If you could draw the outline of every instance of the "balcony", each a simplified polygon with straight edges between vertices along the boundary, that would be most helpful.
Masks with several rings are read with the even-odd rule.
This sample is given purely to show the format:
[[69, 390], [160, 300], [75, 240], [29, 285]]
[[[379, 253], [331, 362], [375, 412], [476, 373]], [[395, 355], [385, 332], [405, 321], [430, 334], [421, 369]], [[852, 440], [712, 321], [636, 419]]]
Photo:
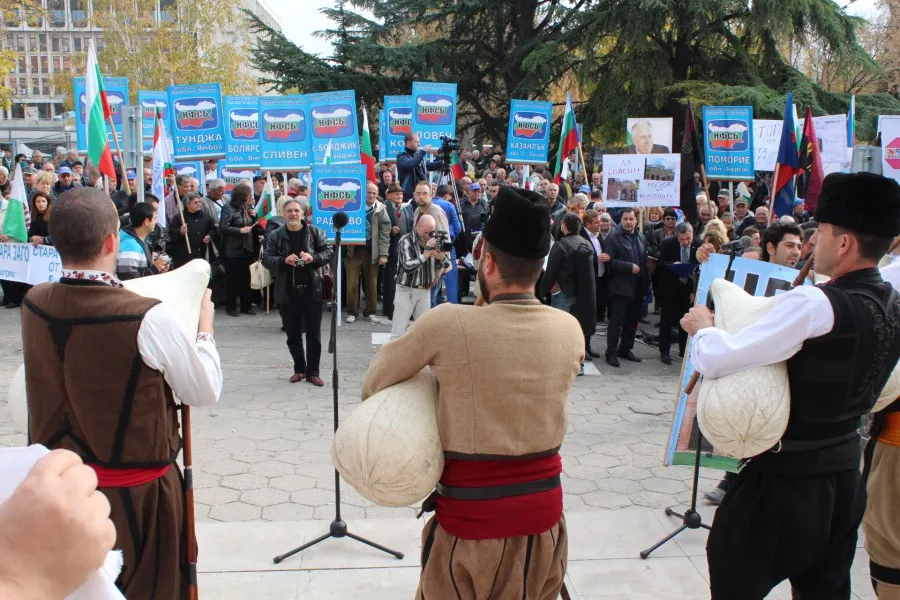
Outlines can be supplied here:
[[49, 23], [51, 27], [61, 28], [66, 26], [66, 15], [65, 10], [49, 10]]

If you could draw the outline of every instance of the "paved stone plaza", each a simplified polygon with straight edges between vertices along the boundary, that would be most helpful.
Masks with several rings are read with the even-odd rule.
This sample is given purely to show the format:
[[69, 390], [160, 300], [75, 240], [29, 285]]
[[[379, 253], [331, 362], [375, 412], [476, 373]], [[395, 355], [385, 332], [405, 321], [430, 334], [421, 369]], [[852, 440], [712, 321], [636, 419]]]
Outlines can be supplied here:
[[[231, 318], [218, 311], [216, 335], [225, 374], [225, 388], [218, 406], [193, 411], [194, 466], [200, 551], [201, 587], [206, 598], [226, 599], [349, 598], [386, 599], [411, 598], [415, 587], [422, 521], [415, 521], [416, 508], [389, 509], [375, 506], [344, 485], [342, 514], [354, 531], [407, 553], [402, 562], [349, 540], [333, 540], [275, 566], [270, 558], [321, 534], [334, 516], [334, 473], [331, 461], [332, 417], [331, 356], [323, 351], [321, 372], [326, 387], [288, 383], [292, 368], [277, 314]], [[664, 599], [708, 597], [704, 553], [705, 533], [692, 531], [660, 550], [650, 561], [641, 561], [636, 555], [680, 523], [663, 515], [662, 507], [690, 502], [691, 468], [662, 466], [680, 362], [668, 367], [659, 362], [657, 350], [638, 344], [634, 351], [646, 361], [613, 369], [599, 358], [586, 376], [577, 378], [570, 394], [568, 434], [561, 451], [564, 467], [563, 483], [570, 534], [569, 590], [578, 598]], [[390, 326], [359, 322], [339, 327], [340, 410], [350, 411], [358, 402], [365, 369]], [[0, 393], [4, 399], [9, 381], [22, 359], [19, 311], [0, 309]], [[23, 445], [25, 438], [10, 422], [7, 409], [0, 410], [0, 446]], [[867, 560], [860, 550], [854, 589], [858, 598], [874, 598], [865, 575]], [[714, 487], [722, 473], [705, 469], [701, 476], [701, 491]], [[606, 343], [602, 335], [595, 338], [594, 347], [601, 352]], [[783, 585], [770, 598], [790, 598]], [[703, 510], [710, 523], [712, 507]]]

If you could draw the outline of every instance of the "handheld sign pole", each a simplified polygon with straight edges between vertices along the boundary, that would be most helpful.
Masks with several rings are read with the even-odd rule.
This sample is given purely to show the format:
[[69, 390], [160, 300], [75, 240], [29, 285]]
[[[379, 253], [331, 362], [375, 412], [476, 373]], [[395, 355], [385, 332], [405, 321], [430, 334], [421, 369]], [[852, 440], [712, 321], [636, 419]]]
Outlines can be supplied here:
[[192, 445], [190, 415], [190, 407], [185, 404], [181, 404], [183, 449], [185, 505], [186, 551], [186, 559], [188, 564], [189, 580], [189, 600], [198, 600], [198, 585], [196, 564], [198, 555], [195, 526], [194, 493], [192, 471]]
[[123, 182], [126, 193], [130, 196], [131, 192], [130, 186], [128, 182], [124, 159], [124, 156], [121, 150], [112, 115], [110, 114], [108, 118], [108, 123], [112, 131], [116, 150], [119, 157], [119, 161], [122, 171]]
[[[182, 225], [186, 226], [186, 222], [184, 216], [183, 204], [180, 198], [176, 182], [176, 184], [173, 188], [173, 190], [177, 204], [178, 209], [181, 217], [181, 221]], [[191, 250], [188, 233], [185, 233], [185, 242], [187, 251], [190, 256]]]

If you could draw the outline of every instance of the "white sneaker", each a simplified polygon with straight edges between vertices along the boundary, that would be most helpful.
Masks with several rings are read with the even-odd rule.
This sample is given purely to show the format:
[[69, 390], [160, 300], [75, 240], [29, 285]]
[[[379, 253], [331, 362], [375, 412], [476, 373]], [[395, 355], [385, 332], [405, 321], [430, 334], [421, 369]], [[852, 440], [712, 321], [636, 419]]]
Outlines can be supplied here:
[[353, 323], [356, 321], [356, 317], [353, 315], [348, 315], [346, 318], [346, 323]]
[[390, 325], [392, 324], [392, 320], [386, 317], [379, 317], [380, 321], [380, 323]]
[[382, 322], [381, 321], [376, 315], [372, 314], [365, 318], [370, 322], [375, 324], [379, 324]]

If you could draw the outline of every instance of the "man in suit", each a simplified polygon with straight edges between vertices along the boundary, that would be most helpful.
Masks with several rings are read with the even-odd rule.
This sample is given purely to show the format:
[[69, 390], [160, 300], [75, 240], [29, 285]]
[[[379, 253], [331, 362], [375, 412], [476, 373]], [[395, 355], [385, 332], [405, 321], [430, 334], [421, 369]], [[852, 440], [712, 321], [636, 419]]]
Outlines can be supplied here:
[[611, 314], [607, 334], [606, 362], [615, 368], [620, 366], [619, 357], [634, 362], [642, 362], [632, 351], [644, 297], [649, 286], [649, 278], [647, 264], [647, 251], [645, 239], [637, 230], [637, 219], [634, 207], [625, 207], [623, 211], [620, 225], [605, 241], [603, 248], [610, 258], [608, 264], [608, 290], [611, 307]]
[[670, 147], [663, 145], [654, 143], [652, 127], [650, 121], [642, 120], [635, 123], [631, 129], [632, 144], [626, 148], [626, 154], [666, 154], [670, 153]]
[[[659, 293], [661, 305], [660, 332], [660, 361], [667, 365], [671, 365], [670, 349], [671, 345], [671, 330], [689, 310], [693, 293], [692, 279], [681, 272], [676, 273], [672, 265], [681, 265], [685, 264], [698, 265], [697, 254], [698, 242], [694, 238], [693, 226], [686, 222], [682, 222], [675, 227], [675, 236], [664, 240], [660, 248], [659, 262], [662, 268], [658, 269], [659, 277]], [[680, 353], [683, 357], [688, 335], [679, 325], [678, 342]]]
[[405, 149], [397, 155], [397, 162], [398, 180], [403, 189], [404, 200], [408, 201], [413, 198], [416, 186], [419, 182], [427, 181], [428, 172], [443, 168], [444, 164], [441, 160], [429, 161], [431, 146], [427, 146], [423, 149], [419, 149], [419, 137], [413, 133], [406, 133], [405, 138]]
[[[594, 258], [593, 262], [595, 281], [595, 303], [598, 322], [604, 320], [606, 309], [608, 303], [605, 276], [606, 264], [609, 260], [609, 255], [604, 253], [602, 245], [603, 241], [600, 235], [601, 214], [595, 210], [589, 209], [584, 211], [583, 220], [584, 225], [581, 234], [590, 244], [594, 252]], [[589, 337], [586, 344], [586, 351], [592, 358], [599, 358], [600, 354], [592, 350]]]
[[404, 207], [403, 198], [403, 190], [398, 183], [390, 183], [386, 189], [386, 206], [391, 225], [391, 229], [388, 261], [383, 270], [382, 293], [384, 315], [389, 320], [393, 320], [394, 301], [396, 284], [395, 284], [398, 262], [398, 245], [400, 237], [408, 232], [403, 212]]

